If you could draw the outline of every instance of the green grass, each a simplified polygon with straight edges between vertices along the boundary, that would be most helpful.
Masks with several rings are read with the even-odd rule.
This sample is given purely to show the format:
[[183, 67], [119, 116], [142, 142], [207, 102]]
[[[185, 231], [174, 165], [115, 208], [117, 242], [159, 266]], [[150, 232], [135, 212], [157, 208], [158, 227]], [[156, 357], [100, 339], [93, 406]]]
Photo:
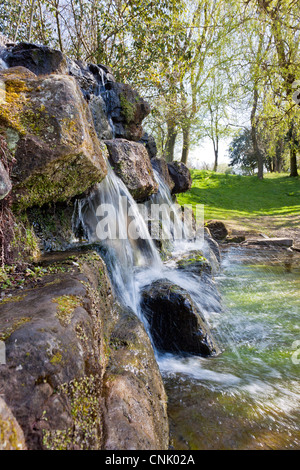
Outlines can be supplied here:
[[254, 176], [245, 176], [216, 173], [209, 171], [191, 170], [193, 181], [192, 189], [188, 192], [178, 196], [178, 201], [180, 205], [189, 204], [204, 204], [205, 208], [205, 220], [213, 219], [226, 220], [233, 220], [237, 221], [245, 219], [253, 219], [264, 216], [278, 218], [282, 221], [283, 218], [288, 218], [290, 224], [294, 226], [300, 222], [296, 219], [300, 214], [300, 178], [291, 178], [285, 174], [266, 174], [263, 181]]

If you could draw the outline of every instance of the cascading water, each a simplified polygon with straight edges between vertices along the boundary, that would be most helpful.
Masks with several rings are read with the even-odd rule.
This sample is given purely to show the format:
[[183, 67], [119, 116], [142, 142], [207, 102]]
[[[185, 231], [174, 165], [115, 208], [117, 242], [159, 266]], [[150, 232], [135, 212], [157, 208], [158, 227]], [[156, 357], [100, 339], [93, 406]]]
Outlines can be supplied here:
[[[242, 263], [231, 260], [238, 258], [237, 253], [224, 257], [223, 271], [217, 278], [217, 283], [223, 294], [231, 299], [230, 308], [221, 309], [221, 301], [212, 287], [187, 273], [176, 270], [171, 261], [163, 263], [148, 231], [148, 224], [150, 203], [145, 203], [146, 211], [137, 205], [124, 185], [109, 167], [108, 176], [87, 199], [79, 201], [77, 223], [82, 225], [89, 241], [98, 243], [109, 268], [113, 284], [121, 302], [129, 306], [142, 318], [139, 306], [141, 288], [153, 281], [164, 278], [186, 289], [200, 308], [218, 340], [226, 349], [218, 358], [181, 357], [171, 354], [155, 354], [164, 379], [169, 399], [169, 414], [174, 447], [178, 449], [249, 448], [297, 448], [300, 442], [297, 406], [299, 399], [296, 368], [290, 357], [284, 359], [291, 328], [296, 332], [296, 312], [297, 286], [299, 282], [299, 269], [287, 279], [286, 288], [282, 294], [286, 302], [288, 298], [290, 303], [284, 316], [276, 290], [269, 292], [270, 286], [263, 276], [257, 278], [257, 271], [251, 267], [247, 270]], [[115, 239], [99, 241], [96, 230], [99, 223], [97, 208], [109, 203], [116, 209], [113, 217], [108, 214], [106, 230], [115, 233], [117, 224], [117, 234], [125, 235]], [[205, 243], [187, 238], [180, 241], [172, 240], [173, 254], [197, 248], [208, 249]], [[158, 194], [151, 197], [153, 203], [173, 204], [170, 193], [156, 173], [160, 188]], [[135, 230], [139, 230], [144, 239], [138, 240], [125, 237], [132, 222]], [[276, 281], [276, 289], [282, 290], [281, 280], [270, 265], [271, 282]], [[279, 300], [276, 308], [269, 298], [270, 308], [263, 302], [261, 295], [268, 295]], [[123, 195], [134, 217], [127, 217], [127, 212], [118, 202]], [[266, 264], [266, 256], [254, 262], [260, 265]], [[170, 224], [171, 233], [174, 227], [173, 220]], [[256, 297], [264, 313], [257, 306]], [[182, 225], [180, 216], [176, 221]]]
[[[162, 208], [159, 223], [168, 227], [169, 243], [177, 257], [190, 250], [201, 249], [205, 246], [202, 239], [198, 239], [188, 231], [178, 207], [173, 203], [169, 189], [158, 174], [155, 175], [159, 184], [159, 190], [157, 195], [153, 195], [147, 203], [138, 205], [132, 197], [124, 184], [115, 174], [107, 161], [108, 169], [108, 175], [94, 190], [88, 197], [77, 202], [76, 213], [74, 220], [74, 233], [84, 232], [85, 239], [90, 243], [97, 244], [108, 267], [115, 293], [121, 304], [132, 309], [135, 313], [144, 323], [150, 337], [148, 326], [140, 307], [141, 293], [144, 287], [157, 280], [165, 279], [186, 290], [190, 294], [209, 325], [211, 313], [220, 311], [220, 301], [210, 282], [202, 282], [198, 276], [174, 269], [174, 263], [169, 253], [169, 262], [163, 263], [159, 252], [150, 235], [148, 227], [152, 206], [157, 205]], [[153, 345], [159, 363], [165, 356], [158, 353]], [[180, 361], [177, 366], [182, 367]]]
[[[159, 254], [149, 234], [146, 224], [139, 211], [137, 205], [124, 184], [115, 174], [107, 161], [108, 173], [106, 177], [87, 198], [77, 201], [76, 211], [77, 215], [74, 219], [74, 230], [77, 234], [81, 225], [86, 237], [90, 243], [98, 243], [109, 269], [113, 284], [117, 294], [122, 303], [136, 311], [138, 302], [135, 275], [138, 269], [148, 269], [159, 270], [162, 264]], [[105, 216], [101, 223], [99, 216]], [[130, 234], [140, 236], [130, 236]]]

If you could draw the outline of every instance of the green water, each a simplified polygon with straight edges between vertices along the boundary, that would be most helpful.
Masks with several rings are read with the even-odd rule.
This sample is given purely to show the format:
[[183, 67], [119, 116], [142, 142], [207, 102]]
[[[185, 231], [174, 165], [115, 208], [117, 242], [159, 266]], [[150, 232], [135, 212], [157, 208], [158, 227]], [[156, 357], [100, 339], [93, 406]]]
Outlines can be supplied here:
[[208, 318], [223, 349], [222, 355], [214, 358], [165, 358], [162, 369], [169, 400], [169, 411], [172, 447], [176, 449], [300, 449], [300, 386], [299, 382], [300, 362], [300, 266], [299, 255], [274, 252], [267, 250], [254, 252], [244, 249], [230, 249], [224, 256], [222, 272], [216, 281], [223, 298], [224, 308], [222, 312], [212, 308]]

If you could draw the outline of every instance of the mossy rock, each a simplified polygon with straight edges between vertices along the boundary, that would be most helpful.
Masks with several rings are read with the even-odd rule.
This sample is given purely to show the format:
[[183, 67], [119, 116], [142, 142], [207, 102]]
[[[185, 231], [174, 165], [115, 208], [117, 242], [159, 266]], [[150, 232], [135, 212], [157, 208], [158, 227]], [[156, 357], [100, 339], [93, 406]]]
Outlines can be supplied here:
[[182, 256], [182, 258], [176, 262], [177, 268], [184, 271], [193, 273], [201, 276], [203, 274], [212, 274], [212, 269], [211, 265], [207, 259], [203, 256], [202, 252], [198, 251], [192, 251]]
[[39, 78], [21, 67], [0, 71], [0, 78], [5, 86], [5, 99], [0, 102], [0, 131], [5, 138], [16, 159], [16, 163], [12, 173], [14, 205], [16, 209], [23, 210], [34, 205], [41, 206], [46, 203], [64, 201], [82, 193], [103, 179], [107, 173], [106, 165], [95, 130], [90, 110], [75, 79], [69, 76], [52, 75]]

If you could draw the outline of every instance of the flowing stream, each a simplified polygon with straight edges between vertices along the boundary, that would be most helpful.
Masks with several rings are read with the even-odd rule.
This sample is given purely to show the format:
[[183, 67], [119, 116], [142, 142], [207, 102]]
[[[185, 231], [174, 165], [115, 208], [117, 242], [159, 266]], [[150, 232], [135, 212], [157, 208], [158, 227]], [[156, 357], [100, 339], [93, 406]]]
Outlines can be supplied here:
[[[299, 406], [300, 388], [298, 379], [299, 368], [295, 341], [300, 340], [298, 319], [300, 278], [299, 257], [294, 259], [285, 252], [282, 258], [269, 250], [255, 251], [233, 248], [224, 253], [221, 271], [211, 283], [204, 282], [184, 272], [176, 270], [171, 260], [163, 262], [148, 230], [150, 202], [138, 207], [123, 183], [109, 167], [108, 175], [88, 198], [79, 200], [74, 225], [83, 230], [88, 242], [98, 243], [102, 254], [107, 264], [117, 297], [122, 304], [130, 308], [143, 320], [139, 305], [141, 288], [157, 279], [167, 279], [187, 290], [199, 307], [223, 350], [219, 356], [210, 358], [192, 357], [179, 357], [169, 354], [156, 354], [168, 395], [172, 445], [176, 449], [294, 449], [300, 446], [299, 421]], [[172, 240], [173, 257], [190, 250], [200, 249], [206, 254], [208, 247], [203, 240], [190, 240], [185, 234], [186, 227], [181, 227], [184, 235], [182, 240]], [[173, 204], [169, 191], [156, 173], [160, 186], [159, 193], [152, 197], [152, 203]], [[176, 224], [183, 224], [175, 212], [168, 230], [174, 234]], [[99, 241], [99, 228], [113, 237]], [[139, 233], [142, 237], [135, 240], [134, 233]]]
[[160, 363], [168, 395], [172, 442], [174, 449], [299, 449], [300, 443], [300, 386], [299, 382], [300, 346], [299, 318], [300, 304], [300, 269], [299, 256], [265, 250], [257, 251], [244, 248], [232, 248], [224, 253], [222, 271], [216, 280], [225, 304], [222, 313], [215, 315], [213, 322], [224, 349], [220, 356], [213, 358], [195, 358], [185, 359], [166, 357]]

